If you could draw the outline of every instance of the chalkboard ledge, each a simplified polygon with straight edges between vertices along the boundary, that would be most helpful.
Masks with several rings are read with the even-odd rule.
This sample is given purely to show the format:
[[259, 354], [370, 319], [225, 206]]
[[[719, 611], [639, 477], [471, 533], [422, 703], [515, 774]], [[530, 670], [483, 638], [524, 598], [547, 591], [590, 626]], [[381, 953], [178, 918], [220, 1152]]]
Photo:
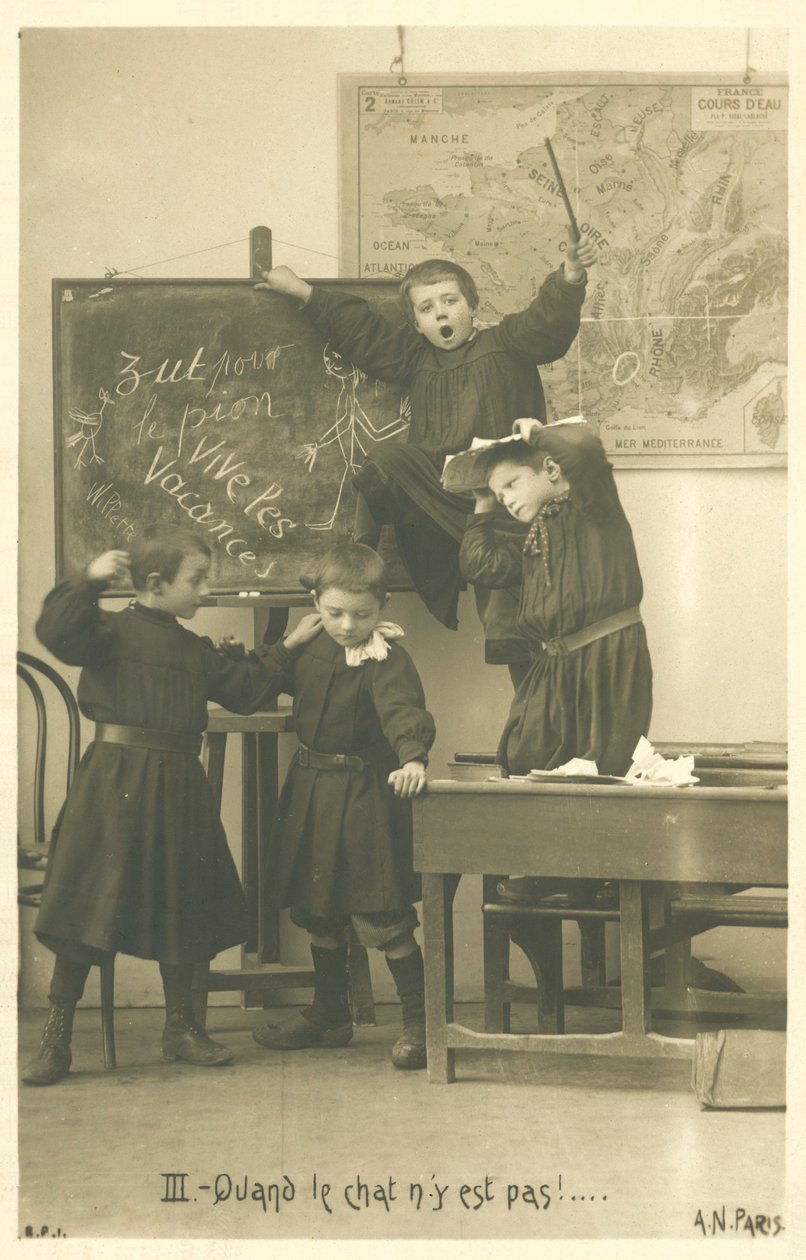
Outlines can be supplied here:
[[[242, 607], [265, 608], [291, 608], [312, 606], [312, 597], [304, 591], [285, 593], [230, 592], [213, 594], [203, 600], [203, 607]], [[129, 601], [137, 595], [133, 590], [125, 591], [104, 591], [100, 597], [100, 601], [117, 600]]]

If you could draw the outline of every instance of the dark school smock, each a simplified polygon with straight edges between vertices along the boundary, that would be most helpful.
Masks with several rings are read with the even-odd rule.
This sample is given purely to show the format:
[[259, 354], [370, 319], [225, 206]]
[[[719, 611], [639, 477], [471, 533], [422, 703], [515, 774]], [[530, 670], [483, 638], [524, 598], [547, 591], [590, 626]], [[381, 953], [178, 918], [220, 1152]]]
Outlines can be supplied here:
[[569, 500], [558, 501], [545, 520], [548, 553], [524, 554], [522, 544], [502, 542], [494, 533], [492, 513], [480, 513], [469, 520], [461, 548], [461, 569], [470, 581], [494, 587], [508, 584], [520, 587], [518, 630], [532, 645], [534, 661], [516, 693], [499, 746], [499, 760], [512, 774], [526, 774], [532, 769], [553, 769], [576, 757], [596, 761], [600, 773], [622, 775], [629, 767], [637, 740], [648, 732], [652, 703], [652, 671], [644, 627], [639, 621], [567, 654], [549, 654], [541, 644], [580, 631], [640, 603], [643, 589], [631, 528], [619, 503], [604, 525], [596, 524]]
[[412, 864], [411, 808], [409, 800], [397, 797], [387, 781], [390, 773], [409, 760], [426, 761], [435, 736], [434, 719], [426, 709], [421, 680], [406, 650], [396, 642], [390, 642], [387, 658], [347, 666], [344, 648], [323, 632], [302, 647], [290, 652], [281, 642], [270, 647], [264, 657], [264, 665], [275, 673], [275, 688], [292, 696], [294, 725], [301, 745], [317, 753], [351, 755], [364, 761], [363, 770], [318, 769], [300, 764], [295, 756], [281, 793], [272, 851], [269, 896], [275, 905], [294, 907], [320, 917], [401, 908], [420, 898], [420, 885]]
[[[64, 942], [176, 964], [204, 961], [247, 938], [245, 899], [212, 793], [198, 756], [98, 741], [89, 744], [54, 829], [41, 907], [34, 930], [41, 941], [57, 952]], [[78, 686], [80, 712], [93, 721], [200, 737], [206, 727], [208, 700], [240, 713], [253, 712], [269, 694], [269, 679], [257, 657], [235, 662], [218, 653], [210, 640], [188, 631], [171, 615], [133, 603], [119, 613], [100, 610], [97, 601], [105, 584], [81, 580], [63, 582], [48, 596], [36, 627], [39, 640], [65, 664], [83, 666]]]
[[[440, 350], [408, 325], [395, 326], [373, 312], [361, 297], [315, 286], [306, 308], [324, 336], [332, 340], [336, 348], [370, 376], [397, 384], [408, 391], [412, 416], [406, 443], [376, 441], [354, 480], [381, 522], [392, 498], [396, 539], [414, 586], [433, 615], [447, 627], [455, 629], [458, 595], [463, 586], [457, 558], [467, 513], [473, 509], [472, 497], [447, 493], [439, 483], [445, 456], [468, 448], [473, 437], [498, 438], [509, 434], [516, 418], [546, 419], [545, 399], [537, 365], [551, 363], [566, 354], [577, 334], [587, 285], [567, 283], [561, 269], [548, 276], [526, 310], [505, 316], [497, 326], [481, 329], [457, 350]], [[477, 602], [486, 633], [486, 659], [492, 663], [528, 659], [528, 651], [519, 640], [514, 624], [517, 606], [511, 591], [479, 591]], [[511, 533], [513, 523], [501, 519], [500, 528]]]

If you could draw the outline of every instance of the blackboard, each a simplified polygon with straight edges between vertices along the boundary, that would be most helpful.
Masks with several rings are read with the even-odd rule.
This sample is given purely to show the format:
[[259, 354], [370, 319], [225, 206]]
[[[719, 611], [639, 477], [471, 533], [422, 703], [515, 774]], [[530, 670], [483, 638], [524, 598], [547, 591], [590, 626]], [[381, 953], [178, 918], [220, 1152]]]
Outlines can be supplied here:
[[[378, 441], [406, 440], [409, 404], [398, 388], [370, 379], [341, 358], [317, 331], [297, 301], [280, 294], [254, 291], [252, 280], [68, 280], [53, 281], [57, 577], [69, 576], [106, 548], [125, 547], [145, 525], [156, 522], [183, 524], [199, 531], [213, 550], [211, 585], [214, 592], [299, 592], [299, 577], [329, 545], [350, 535], [355, 502], [351, 473]], [[361, 295], [388, 318], [402, 323], [395, 282], [321, 281]], [[384, 543], [394, 587], [410, 585], [392, 542]]]

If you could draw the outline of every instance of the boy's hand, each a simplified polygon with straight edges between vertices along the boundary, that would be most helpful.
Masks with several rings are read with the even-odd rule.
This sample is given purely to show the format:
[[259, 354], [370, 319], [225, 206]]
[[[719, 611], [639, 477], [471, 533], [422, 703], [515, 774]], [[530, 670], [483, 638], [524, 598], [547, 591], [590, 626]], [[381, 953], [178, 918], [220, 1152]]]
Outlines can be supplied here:
[[243, 642], [231, 635], [226, 635], [219, 638], [216, 645], [217, 651], [232, 660], [243, 660], [246, 655], [246, 650]]
[[524, 441], [534, 446], [536, 435], [546, 426], [540, 421], [533, 418], [519, 418], [514, 421], [512, 428], [512, 432]]
[[257, 290], [273, 290], [297, 298], [303, 302], [307, 302], [312, 292], [311, 286], [301, 279], [288, 266], [280, 266], [261, 273], [264, 279], [253, 286]]
[[300, 647], [314, 638], [322, 631], [322, 619], [320, 613], [314, 612], [303, 616], [295, 628], [284, 640], [285, 647], [290, 650]]
[[569, 237], [569, 243], [565, 258], [564, 273], [566, 280], [571, 283], [578, 283], [583, 279], [586, 269], [592, 266], [596, 263], [598, 255], [598, 247], [585, 237], [575, 242], [569, 225], [567, 229]]
[[125, 580], [129, 575], [129, 553], [122, 550], [110, 550], [100, 555], [91, 561], [86, 570], [86, 575], [90, 580], [97, 581], [111, 582]]
[[393, 787], [397, 796], [410, 797], [418, 795], [425, 787], [427, 779], [425, 767], [422, 762], [416, 760], [407, 762], [388, 776], [388, 784]]
[[473, 492], [475, 503], [474, 514], [479, 514], [494, 511], [496, 507], [496, 499], [494, 494], [487, 486], [481, 487], [473, 488]]

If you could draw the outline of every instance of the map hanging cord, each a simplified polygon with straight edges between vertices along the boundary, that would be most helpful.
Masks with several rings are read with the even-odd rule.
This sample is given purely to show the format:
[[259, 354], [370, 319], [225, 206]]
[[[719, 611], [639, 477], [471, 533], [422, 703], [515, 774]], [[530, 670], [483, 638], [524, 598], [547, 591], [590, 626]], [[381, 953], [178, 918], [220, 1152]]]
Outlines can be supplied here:
[[399, 54], [392, 60], [389, 70], [390, 74], [394, 74], [396, 65], [399, 67], [399, 74], [397, 82], [399, 86], [406, 86], [407, 82], [404, 65], [404, 27], [400, 25], [397, 28], [399, 47]]
[[746, 56], [745, 73], [743, 77], [743, 83], [746, 85], [750, 84], [752, 78], [752, 74], [755, 73], [755, 69], [749, 63], [750, 49], [751, 31], [749, 27], [746, 32]]

